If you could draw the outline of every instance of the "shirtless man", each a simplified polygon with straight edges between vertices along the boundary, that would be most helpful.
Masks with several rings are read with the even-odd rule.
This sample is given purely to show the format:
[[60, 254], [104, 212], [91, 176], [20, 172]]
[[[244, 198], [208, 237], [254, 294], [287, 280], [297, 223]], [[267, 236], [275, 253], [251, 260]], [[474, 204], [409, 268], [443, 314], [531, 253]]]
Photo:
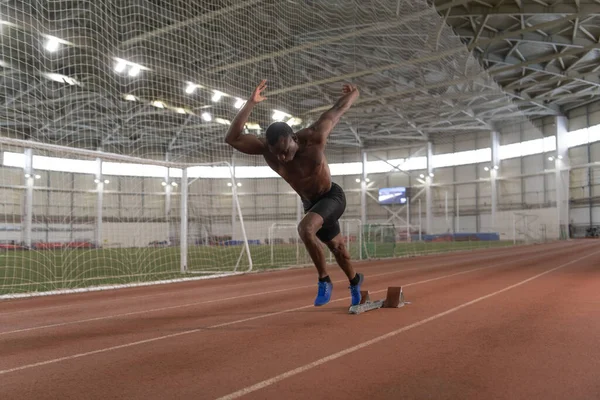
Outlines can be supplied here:
[[330, 302], [333, 286], [326, 269], [326, 258], [319, 241], [325, 243], [346, 275], [350, 283], [351, 305], [358, 305], [361, 299], [360, 288], [364, 278], [362, 274], [355, 272], [345, 245], [338, 221], [345, 210], [346, 204], [345, 194], [341, 187], [332, 181], [328, 164], [324, 152], [327, 139], [333, 128], [359, 95], [358, 89], [350, 85], [343, 85], [343, 95], [332, 108], [322, 114], [318, 120], [310, 126], [295, 132], [285, 122], [276, 122], [267, 127], [265, 138], [243, 133], [244, 127], [254, 106], [266, 99], [262, 94], [266, 87], [265, 79], [256, 88], [244, 106], [231, 123], [225, 139], [228, 144], [242, 153], [263, 156], [267, 164], [285, 180], [299, 195], [303, 203], [305, 215], [298, 227], [299, 235], [316, 267], [318, 274], [318, 293], [314, 303], [318, 307]]

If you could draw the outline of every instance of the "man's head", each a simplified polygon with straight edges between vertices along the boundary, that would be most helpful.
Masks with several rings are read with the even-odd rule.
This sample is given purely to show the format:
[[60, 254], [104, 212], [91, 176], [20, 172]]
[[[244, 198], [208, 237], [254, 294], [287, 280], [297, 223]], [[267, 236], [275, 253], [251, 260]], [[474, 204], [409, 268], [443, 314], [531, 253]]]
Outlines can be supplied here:
[[266, 139], [270, 152], [276, 155], [279, 161], [288, 162], [293, 159], [298, 149], [297, 137], [290, 126], [283, 122], [275, 122], [268, 127], [266, 131]]

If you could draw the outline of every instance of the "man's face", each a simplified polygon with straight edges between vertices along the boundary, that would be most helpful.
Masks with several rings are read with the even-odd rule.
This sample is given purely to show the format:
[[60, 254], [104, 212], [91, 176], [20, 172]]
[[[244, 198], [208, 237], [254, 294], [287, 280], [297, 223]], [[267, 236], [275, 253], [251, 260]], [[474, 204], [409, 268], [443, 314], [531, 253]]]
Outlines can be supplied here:
[[295, 135], [290, 135], [283, 137], [279, 137], [279, 139], [274, 146], [269, 146], [271, 152], [276, 155], [277, 159], [281, 162], [287, 163], [293, 159], [298, 149]]

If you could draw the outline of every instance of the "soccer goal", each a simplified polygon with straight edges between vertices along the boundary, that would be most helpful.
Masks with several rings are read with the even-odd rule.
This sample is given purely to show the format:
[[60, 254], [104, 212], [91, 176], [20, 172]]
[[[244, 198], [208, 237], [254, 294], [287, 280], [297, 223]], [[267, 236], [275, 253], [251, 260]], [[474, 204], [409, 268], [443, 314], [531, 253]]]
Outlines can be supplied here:
[[[298, 233], [298, 222], [276, 222], [270, 226], [267, 240], [270, 250], [270, 264], [272, 267], [283, 266], [304, 265], [311, 264], [312, 261], [301, 240]], [[362, 245], [362, 236], [360, 219], [339, 219], [341, 233], [346, 247], [352, 260], [359, 260], [363, 258]], [[328, 263], [336, 262], [333, 254], [326, 248]]]
[[547, 226], [539, 216], [540, 215], [516, 212], [513, 215], [513, 244], [526, 244], [543, 243], [547, 241]]
[[0, 178], [2, 182], [0, 206], [0, 295], [85, 289], [166, 282], [183, 279], [199, 279], [205, 276], [246, 272], [253, 269], [251, 244], [247, 237], [237, 192], [237, 184], [229, 164], [224, 162], [199, 165], [190, 165], [28, 142], [0, 137]]
[[394, 224], [366, 224], [362, 226], [362, 235], [363, 239], [362, 244], [363, 254], [366, 259], [370, 259], [389, 258], [395, 256], [396, 242], [396, 228]]

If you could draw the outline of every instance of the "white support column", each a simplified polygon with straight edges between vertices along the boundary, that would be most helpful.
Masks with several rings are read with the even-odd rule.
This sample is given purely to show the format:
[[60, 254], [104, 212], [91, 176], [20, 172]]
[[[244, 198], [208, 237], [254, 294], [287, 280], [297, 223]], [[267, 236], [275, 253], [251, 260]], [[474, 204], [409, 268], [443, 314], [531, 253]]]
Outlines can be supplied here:
[[26, 190], [24, 198], [23, 223], [22, 230], [22, 239], [23, 243], [26, 248], [31, 248], [32, 238], [32, 224], [33, 202], [33, 187], [35, 178], [33, 172], [33, 153], [32, 149], [25, 149], [24, 152], [25, 156], [24, 169], [24, 177], [26, 185]]
[[497, 131], [491, 131], [491, 142], [492, 164], [490, 170], [491, 198], [491, 228], [490, 226], [492, 232], [496, 230], [497, 222], [496, 218], [497, 210], [497, 180], [500, 163], [499, 154], [499, 135]]
[[432, 194], [431, 187], [433, 176], [433, 164], [432, 143], [428, 141], [427, 146], [427, 175], [425, 178], [426, 186], [425, 184], [426, 200], [426, 234], [432, 234]]
[[366, 203], [367, 199], [366, 200], [367, 194], [367, 181], [366, 183], [367, 175], [367, 155], [366, 151], [362, 151], [362, 168], [361, 191], [361, 224], [366, 226], [367, 222], [367, 207]]
[[102, 230], [103, 208], [103, 201], [104, 181], [102, 173], [102, 161], [100, 158], [96, 158], [96, 167], [95, 180], [97, 191], [97, 207], [95, 233], [96, 248], [102, 248], [103, 246]]
[[460, 197], [458, 193], [457, 192], [456, 199], [456, 219], [455, 217], [456, 222], [455, 233], [460, 233]]
[[422, 214], [421, 199], [419, 199], [418, 202], [418, 208], [419, 218], [418, 216], [419, 224], [419, 241], [422, 241]]
[[556, 138], [556, 151], [555, 164], [556, 190], [557, 218], [559, 229], [559, 239], [565, 239], [569, 237], [569, 190], [570, 180], [568, 144], [567, 136], [568, 132], [567, 118], [563, 116], [555, 116]]
[[165, 206], [164, 215], [166, 223], [167, 241], [171, 243], [170, 239], [171, 237], [171, 214], [170, 216], [171, 208], [171, 204], [173, 187], [170, 181], [170, 176], [169, 169], [167, 169], [167, 173], [165, 179]]
[[180, 267], [181, 273], [186, 273], [188, 269], [187, 263], [188, 249], [188, 186], [187, 173], [188, 175], [187, 167], [182, 169], [181, 187], [181, 191], [180, 234]]
[[[165, 190], [165, 217], [167, 221], [167, 227], [169, 227], [169, 220], [171, 205], [171, 191], [172, 193], [170, 178], [170, 168], [166, 168], [166, 172], [164, 184]], [[167, 152], [166, 157], [166, 161], [169, 161], [169, 155]]]
[[410, 231], [410, 198], [407, 198], [406, 207], [406, 222], [407, 238], [407, 242], [409, 242], [411, 238]]

